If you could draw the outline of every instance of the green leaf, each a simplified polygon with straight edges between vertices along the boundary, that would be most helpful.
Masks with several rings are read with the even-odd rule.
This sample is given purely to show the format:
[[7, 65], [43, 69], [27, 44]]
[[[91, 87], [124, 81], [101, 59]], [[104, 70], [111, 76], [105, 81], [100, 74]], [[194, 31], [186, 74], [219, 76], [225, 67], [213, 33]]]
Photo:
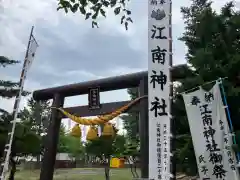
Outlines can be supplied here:
[[98, 29], [98, 23], [94, 21], [92, 21], [92, 28], [97, 27]]
[[130, 10], [126, 10], [127, 15], [131, 15], [131, 11]]
[[86, 11], [84, 6], [80, 6], [82, 7], [79, 7], [80, 12], [84, 15], [86, 14]]
[[110, 2], [111, 8], [115, 6], [117, 4], [117, 0], [110, 0]]
[[125, 0], [120, 0], [119, 3], [122, 4], [123, 7], [127, 6], [126, 5]]
[[132, 19], [129, 17], [125, 20], [130, 22], [133, 23]]
[[98, 16], [98, 11], [94, 13], [92, 17], [92, 19], [94, 19], [95, 20]]
[[123, 24], [125, 17], [125, 16], [124, 14], [121, 18], [121, 24]]
[[75, 3], [75, 0], [69, 0], [73, 3]]
[[61, 0], [60, 3], [63, 7], [70, 8], [72, 6], [69, 1], [63, 0]]
[[121, 7], [118, 7], [114, 9], [115, 16], [116, 15], [118, 15], [120, 13], [121, 9]]
[[99, 0], [89, 0], [93, 5], [94, 3], [94, 5], [98, 3]]
[[68, 13], [68, 8], [66, 7], [64, 7], [65, 13]]
[[93, 14], [91, 13], [86, 13], [85, 21], [86, 20], [90, 18], [89, 17]]
[[105, 0], [102, 2], [103, 6], [108, 7], [110, 4], [111, 3], [106, 0]]
[[125, 25], [125, 29], [128, 30], [128, 22], [126, 20]]
[[78, 3], [77, 3], [73, 5], [71, 9], [71, 10], [73, 13], [77, 12], [79, 5]]
[[65, 8], [61, 6], [59, 6], [58, 8], [57, 6], [57, 11], [60, 11], [58, 10]]
[[79, 0], [80, 4], [85, 7], [86, 5], [87, 7], [88, 2], [87, 4], [87, 0]]
[[106, 17], [106, 12], [102, 9], [100, 9], [100, 14], [101, 12], [102, 16]]

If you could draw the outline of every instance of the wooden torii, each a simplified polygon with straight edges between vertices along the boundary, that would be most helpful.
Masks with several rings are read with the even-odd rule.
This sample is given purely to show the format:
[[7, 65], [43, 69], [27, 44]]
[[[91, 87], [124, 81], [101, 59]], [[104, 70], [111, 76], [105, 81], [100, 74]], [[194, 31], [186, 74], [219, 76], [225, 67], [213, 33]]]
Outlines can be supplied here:
[[[138, 88], [139, 96], [143, 96], [148, 95], [148, 72], [146, 71], [141, 72], [118, 76], [101, 79], [62, 86], [45, 89], [34, 91], [33, 97], [36, 101], [53, 99], [53, 105], [51, 106], [58, 108], [63, 106], [65, 97], [88, 94], [90, 88], [99, 87], [101, 92], [130, 88]], [[41, 168], [40, 180], [53, 180], [54, 167], [55, 163], [57, 146], [59, 137], [59, 133], [61, 121], [62, 118], [66, 118], [57, 110], [52, 108], [51, 120], [49, 126], [46, 140], [45, 144], [45, 148], [43, 160]], [[141, 100], [138, 104], [131, 108], [129, 111], [138, 111], [140, 115], [139, 123], [140, 139], [140, 144], [141, 174], [141, 178], [148, 178], [148, 160], [149, 156], [148, 137], [149, 132], [148, 127], [148, 102], [145, 97], [145, 100]], [[75, 115], [83, 117], [90, 116], [94, 116], [106, 114], [111, 112], [129, 103], [129, 101], [123, 101], [119, 102], [114, 102], [102, 104], [100, 109], [90, 110], [87, 105], [85, 106], [67, 107], [63, 109], [68, 112]], [[171, 78], [175, 81], [179, 79], [185, 78], [190, 71], [189, 70], [186, 64], [176, 66], [171, 69]]]

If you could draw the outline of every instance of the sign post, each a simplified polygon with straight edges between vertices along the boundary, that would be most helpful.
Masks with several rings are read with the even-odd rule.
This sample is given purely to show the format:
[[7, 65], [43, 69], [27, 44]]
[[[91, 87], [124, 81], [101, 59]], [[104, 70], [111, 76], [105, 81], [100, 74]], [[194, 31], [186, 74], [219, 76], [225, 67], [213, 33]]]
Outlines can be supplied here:
[[171, 0], [148, 0], [148, 85], [149, 117], [149, 153], [149, 175], [149, 179], [160, 180], [169, 180], [173, 177], [171, 173], [171, 155], [172, 157], [171, 148], [171, 103], [172, 99], [170, 98], [172, 85], [171, 80], [170, 69], [172, 65], [172, 61], [171, 56], [172, 56], [171, 39]]

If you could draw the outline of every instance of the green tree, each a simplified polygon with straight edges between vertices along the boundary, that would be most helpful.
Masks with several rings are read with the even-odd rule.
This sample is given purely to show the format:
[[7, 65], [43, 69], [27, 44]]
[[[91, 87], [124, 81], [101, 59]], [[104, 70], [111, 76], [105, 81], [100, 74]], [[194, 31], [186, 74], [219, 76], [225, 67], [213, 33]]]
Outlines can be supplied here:
[[65, 127], [63, 123], [61, 123], [60, 128], [59, 136], [59, 140], [57, 150], [58, 153], [66, 153], [68, 152], [68, 148], [67, 143], [68, 145], [68, 140], [66, 131]]
[[[5, 80], [0, 79], [0, 98], [3, 98], [10, 99], [16, 96], [19, 92], [19, 82], [14, 82], [10, 80]], [[20, 62], [18, 61], [12, 60], [4, 56], [0, 56], [0, 68], [5, 68], [11, 65], [15, 65], [16, 64]], [[1, 108], [0, 109], [0, 119], [12, 118], [12, 115], [10, 118], [10, 115], [5, 109]], [[29, 94], [29, 93], [25, 91], [21, 94], [24, 95], [24, 96]], [[2, 151], [0, 153], [4, 153]], [[1, 142], [3, 142], [2, 140]], [[5, 149], [1, 149], [3, 150]]]
[[74, 137], [69, 135], [66, 136], [67, 144], [66, 142], [67, 148], [67, 153], [69, 153], [70, 157], [74, 158], [75, 160], [79, 160], [84, 159], [85, 155], [85, 147], [83, 145], [83, 141], [82, 143], [81, 138]]
[[[16, 161], [16, 157], [25, 157], [30, 155], [31, 156], [36, 156], [40, 154], [41, 150], [41, 137], [38, 135], [27, 126], [20, 122], [21, 123], [17, 123], [16, 128], [14, 135], [11, 151], [10, 158], [11, 171], [9, 176], [9, 180], [14, 180], [14, 176], [16, 171], [16, 166], [17, 162]], [[2, 121], [0, 123], [0, 146], [1, 152], [4, 152], [6, 140], [7, 140], [7, 135], [10, 128], [10, 122], [12, 119], [12, 115], [8, 113], [5, 112], [1, 117]], [[0, 155], [3, 156], [3, 153]]]
[[[139, 133], [138, 135], [139, 129], [139, 113], [137, 112], [128, 112], [128, 114], [124, 115], [123, 115], [120, 117], [123, 121], [124, 129], [125, 129], [127, 133], [127, 137], [129, 141], [131, 141], [136, 142], [134, 141], [139, 140]], [[131, 100], [133, 100], [137, 98], [138, 96], [138, 88], [131, 88], [127, 90], [127, 91], [130, 96]]]
[[[7, 98], [7, 99], [15, 97], [19, 91], [18, 87], [19, 83], [18, 82], [14, 82], [10, 80], [1, 80], [0, 78], [0, 97], [3, 98]], [[0, 68], [5, 68], [11, 65], [15, 65], [15, 64], [19, 63], [19, 61], [11, 60], [4, 56], [0, 56]], [[0, 108], [0, 113], [6, 113], [6, 111], [4, 109]], [[27, 92], [23, 92], [23, 96], [24, 95], [30, 94]]]
[[238, 103], [236, 103], [239, 99], [240, 92], [239, 79], [240, 72], [238, 68], [240, 64], [239, 53], [240, 42], [239, 44], [240, 12], [238, 11], [234, 11], [234, 6], [232, 2], [228, 3], [222, 8], [220, 13], [218, 15], [211, 7], [211, 2], [204, 0], [193, 0], [191, 7], [183, 7], [181, 10], [184, 16], [186, 26], [186, 30], [180, 40], [184, 41], [188, 48], [188, 52], [186, 56], [188, 62], [194, 69], [195, 77], [190, 77], [181, 82], [182, 83], [181, 90], [186, 90], [195, 86], [200, 85], [206, 82], [214, 80], [220, 77], [228, 77], [228, 79], [224, 81], [228, 101], [231, 113], [236, 128], [240, 126], [237, 120], [240, 114], [240, 107]]
[[92, 27], [98, 27], [97, 18], [98, 20], [99, 16], [106, 17], [108, 13], [109, 9], [113, 9], [115, 15], [117, 16], [121, 16], [120, 23], [124, 25], [127, 30], [128, 28], [128, 24], [133, 22], [130, 16], [131, 15], [131, 11], [127, 8], [127, 3], [131, 0], [78, 0], [80, 1], [72, 0], [58, 0], [58, 6], [57, 10], [63, 9], [67, 14], [70, 10], [73, 14], [74, 13], [78, 12], [84, 16], [86, 20], [91, 18], [92, 22]]
[[[37, 134], [42, 137], [41, 140], [41, 153], [43, 153], [44, 149], [44, 142], [47, 131], [48, 126], [50, 117], [51, 110], [49, 101], [40, 101], [38, 102], [36, 101], [32, 98], [30, 98], [27, 103], [27, 105], [24, 109], [20, 111], [18, 116], [21, 120], [22, 124], [29, 128], [29, 129]], [[40, 153], [37, 157], [37, 162], [40, 162]]]
[[[0, 87], [1, 85], [0, 92], [0, 97], [5, 98], [10, 98], [15, 97], [18, 91], [16, 88], [18, 86], [18, 82], [14, 82], [7, 80], [0, 80]], [[20, 62], [13, 60], [11, 60], [3, 56], [0, 56], [0, 67], [3, 67], [4, 68], [10, 65], [14, 65]]]
[[85, 149], [81, 140], [81, 138], [74, 137], [69, 134], [67, 134], [65, 128], [64, 124], [61, 124], [60, 131], [60, 135], [59, 140], [58, 147], [57, 151], [60, 153], [68, 153], [70, 156], [76, 160], [78, 160], [84, 158], [85, 153]]
[[29, 128], [39, 134], [45, 134], [47, 131], [48, 126], [51, 112], [51, 106], [49, 101], [42, 101], [38, 102], [36, 101], [32, 98], [31, 98], [28, 100], [27, 107], [24, 107], [24, 109], [20, 111], [19, 116], [19, 117], [23, 123], [27, 126], [29, 126]]
[[[180, 40], [184, 41], [188, 48], [188, 52], [186, 55], [187, 62], [192, 68], [193, 76], [188, 76], [187, 78], [180, 80], [181, 85], [177, 87], [176, 91], [181, 92], [203, 84], [204, 83], [217, 79], [220, 77], [228, 77], [228, 79], [224, 80], [224, 84], [234, 126], [236, 129], [240, 129], [240, 123], [237, 121], [240, 114], [239, 97], [240, 99], [239, 72], [238, 68], [240, 64], [239, 53], [240, 42], [239, 40], [240, 16], [239, 11], [235, 11], [233, 3], [229, 2], [222, 8], [220, 13], [218, 13], [212, 9], [210, 0], [192, 0], [190, 7], [182, 7], [181, 10], [186, 25], [184, 33]], [[187, 135], [186, 136], [178, 139], [178, 150], [177, 148], [178, 159], [182, 161], [182, 166], [191, 173], [196, 170], [196, 165], [192, 142]], [[184, 111], [184, 105], [181, 97], [177, 95], [176, 100], [178, 106], [175, 113], [181, 116], [176, 121], [178, 124], [181, 120], [185, 125], [186, 121], [186, 114]], [[188, 127], [184, 125], [185, 128], [189, 135]], [[204, 88], [208, 89], [212, 86], [210, 85]], [[177, 129], [178, 132], [183, 130]]]
[[[25, 127], [18, 123], [16, 133], [14, 137], [12, 151], [10, 159], [10, 164], [11, 162], [12, 167], [9, 179], [13, 179], [16, 169], [16, 163], [13, 157], [20, 156], [27, 154], [34, 154], [37, 148], [35, 149], [36, 145], [35, 142], [38, 142], [38, 137], [33, 135], [32, 132], [28, 131]], [[0, 127], [0, 154], [3, 155], [7, 138], [7, 134], [9, 130], [11, 130], [9, 127], [10, 123], [10, 120], [12, 120], [12, 114], [8, 113], [5, 109], [0, 108], [0, 120], [1, 118]], [[0, 97], [3, 98], [9, 99], [15, 97], [19, 92], [19, 83], [4, 79], [5, 80], [0, 80]], [[11, 60], [8, 58], [4, 56], [0, 56], [0, 68], [5, 68], [11, 65], [15, 65], [15, 64], [19, 63], [19, 61]], [[22, 95], [26, 96], [26, 95], [30, 94], [28, 92], [24, 91], [23, 91]], [[23, 129], [23, 133], [19, 135], [18, 131], [20, 130], [18, 129]], [[27, 146], [25, 144], [30, 142], [27, 140], [33, 141], [29, 143], [31, 144]]]
[[113, 138], [112, 136], [101, 136], [95, 140], [87, 142], [86, 145], [86, 152], [89, 156], [90, 155], [100, 158], [103, 163], [104, 161], [105, 167], [105, 176], [106, 180], [110, 180], [109, 172], [110, 170], [110, 160], [111, 156], [116, 156], [118, 157], [124, 154], [125, 149], [125, 145], [126, 141], [125, 137], [121, 135], [117, 135]]

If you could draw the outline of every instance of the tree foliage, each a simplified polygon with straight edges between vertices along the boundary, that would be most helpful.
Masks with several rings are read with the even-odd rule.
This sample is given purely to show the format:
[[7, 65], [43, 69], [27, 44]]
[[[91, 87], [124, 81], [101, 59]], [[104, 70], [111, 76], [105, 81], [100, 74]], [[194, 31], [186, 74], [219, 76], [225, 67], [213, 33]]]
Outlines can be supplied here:
[[[36, 156], [40, 154], [41, 152], [41, 137], [38, 135], [27, 126], [25, 125], [21, 122], [20, 122], [16, 124], [16, 127], [13, 139], [11, 150], [10, 158], [11, 172], [9, 178], [11, 180], [13, 180], [16, 170], [16, 165], [17, 163], [15, 159], [17, 157]], [[6, 142], [8, 133], [10, 130], [11, 126], [10, 122], [12, 119], [12, 115], [6, 112], [0, 116], [3, 121], [0, 122], [0, 148], [1, 156], [3, 156], [3, 154], [5, 147]]]
[[41, 146], [40, 151], [41, 153], [38, 154], [37, 159], [38, 163], [40, 160], [40, 154], [43, 154], [44, 150], [44, 143], [50, 118], [51, 109], [50, 108], [50, 102], [48, 101], [40, 101], [38, 102], [36, 101], [32, 98], [30, 98], [27, 103], [27, 105], [24, 109], [20, 111], [18, 116], [21, 120], [21, 123], [25, 126], [29, 128], [29, 130], [30, 130], [36, 134], [41, 137], [40, 148]]
[[116, 134], [116, 136], [115, 137], [109, 136], [101, 136], [98, 138], [92, 141], [87, 142], [86, 145], [86, 153], [89, 155], [91, 155], [99, 158], [105, 165], [105, 176], [106, 180], [109, 180], [110, 178], [109, 174], [110, 168], [110, 158], [113, 156], [120, 157], [124, 154], [125, 148], [126, 139], [124, 136]]
[[68, 141], [65, 127], [63, 123], [61, 123], [60, 128], [59, 136], [59, 140], [57, 148], [57, 152], [60, 153], [67, 153], [68, 149], [67, 145]]
[[[19, 91], [18, 87], [19, 85], [19, 83], [17, 82], [12, 82], [14, 81], [3, 79], [5, 80], [0, 79], [0, 97], [3, 98], [12, 98], [16, 96]], [[16, 64], [20, 62], [18, 61], [12, 60], [4, 56], [0, 56], [0, 68], [5, 68], [11, 65], [15, 65]], [[29, 94], [30, 93], [25, 91], [21, 94], [25, 96]], [[0, 108], [0, 114], [3, 109]]]
[[75, 159], [75, 160], [79, 160], [84, 158], [85, 154], [85, 147], [83, 145], [83, 141], [82, 143], [81, 139], [68, 135], [66, 136], [67, 144], [66, 142], [67, 146], [67, 151], [71, 157]]
[[128, 28], [128, 24], [133, 22], [130, 16], [131, 15], [131, 11], [127, 8], [127, 2], [129, 2], [129, 0], [58, 0], [58, 6], [57, 10], [63, 9], [67, 14], [70, 10], [73, 13], [79, 12], [81, 14], [85, 17], [85, 20], [91, 19], [92, 21], [92, 27], [98, 27], [98, 23], [97, 20], [99, 16], [106, 17], [108, 13], [109, 9], [113, 9], [115, 15], [117, 16], [121, 16], [120, 23], [125, 25], [126, 31]]
[[73, 158], [76, 160], [83, 159], [84, 157], [85, 151], [85, 147], [83, 145], [83, 141], [82, 143], [81, 139], [74, 137], [69, 134], [66, 133], [65, 126], [62, 124], [61, 123], [59, 139], [57, 150], [58, 153], [67, 153]]
[[[240, 71], [236, 68], [240, 65], [239, 53], [240, 41], [239, 42], [240, 34], [240, 16], [239, 11], [234, 11], [234, 6], [232, 2], [227, 3], [221, 10], [219, 14], [212, 9], [211, 2], [207, 0], [192, 0], [190, 7], [182, 7], [181, 10], [186, 25], [184, 34], [180, 39], [185, 43], [188, 48], [188, 51], [186, 55], [187, 62], [192, 68], [192, 73], [196, 75], [180, 80], [181, 85], [176, 88], [176, 92], [182, 92], [210, 81], [215, 80], [221, 77], [228, 77], [224, 82], [227, 98], [234, 126], [237, 130], [240, 128], [238, 121], [240, 114], [239, 98], [240, 96], [239, 75]], [[177, 140], [178, 144], [177, 151], [178, 159], [185, 171], [192, 173], [196, 172], [196, 165], [192, 142], [188, 135], [183, 136]], [[176, 118], [177, 128], [177, 132], [182, 133], [185, 131], [189, 134], [189, 129], [187, 123], [186, 115], [182, 98], [181, 96], [176, 95], [174, 115]], [[209, 89], [212, 85], [204, 86], [204, 88]]]
[[36, 101], [32, 98], [30, 98], [27, 103], [27, 107], [24, 107], [24, 109], [20, 111], [19, 116], [19, 117], [24, 124], [29, 127], [34, 131], [39, 134], [45, 134], [47, 131], [48, 126], [50, 118], [51, 113], [50, 102], [48, 101], [40, 101], [38, 102]]
[[[11, 98], [15, 96], [16, 94], [16, 90], [14, 88], [18, 86], [18, 83], [17, 82], [13, 82], [8, 80], [0, 80], [0, 87], [1, 85], [0, 92], [0, 97], [5, 98]], [[0, 56], [0, 67], [4, 67], [4, 68], [9, 65], [12, 65], [18, 63], [18, 61], [10, 60], [7, 58], [3, 56]]]
[[[16, 128], [14, 135], [14, 139], [12, 149], [12, 153], [16, 156], [21, 156], [32, 155], [34, 156], [39, 154], [40, 152], [40, 136], [38, 136], [35, 132], [30, 130], [28, 127], [21, 123], [17, 123]], [[5, 121], [0, 123], [0, 142], [1, 152], [3, 152], [5, 145], [9, 128], [8, 128], [10, 124], [10, 120], [9, 118], [7, 122]]]
[[125, 137], [121, 135], [116, 135], [115, 139], [110, 136], [101, 136], [95, 140], [87, 142], [86, 145], [86, 153], [93, 155], [100, 158], [101, 159], [108, 158], [111, 156], [120, 156], [124, 153], [125, 149], [125, 145], [126, 141]]
[[[121, 118], [123, 121], [124, 129], [125, 129], [127, 133], [127, 137], [129, 141], [136, 142], [134, 141], [139, 140], [139, 113], [137, 112], [129, 112], [125, 115], [122, 115]], [[127, 91], [130, 96], [131, 100], [133, 100], [137, 98], [138, 96], [138, 88], [131, 88], [127, 90]]]
[[239, 30], [240, 28], [240, 11], [234, 11], [234, 6], [232, 2], [227, 3], [222, 9], [220, 13], [216, 13], [211, 7], [211, 2], [204, 0], [195, 0], [189, 8], [186, 7], [181, 10], [184, 16], [186, 25], [186, 30], [181, 40], [185, 42], [188, 48], [188, 52], [186, 56], [188, 62], [195, 70], [196, 77], [190, 77], [181, 82], [182, 84], [180, 91], [185, 90], [204, 83], [205, 82], [214, 80], [220, 77], [228, 77], [224, 82], [228, 102], [234, 125], [235, 128], [240, 129], [240, 124], [237, 122], [240, 115], [240, 108], [239, 104], [240, 92], [239, 78], [240, 72], [239, 70], [240, 60], [239, 56], [240, 52], [240, 40], [239, 42], [240, 34]]
[[[16, 131], [14, 135], [10, 157], [10, 163], [12, 167], [9, 179], [14, 179], [14, 175], [16, 171], [16, 164], [15, 157], [22, 156], [31, 155], [35, 155], [39, 154], [41, 148], [40, 147], [40, 137], [37, 135], [26, 126], [21, 123], [17, 123], [16, 127]], [[6, 142], [7, 140], [8, 132], [11, 132], [11, 128], [10, 123], [13, 119], [13, 115], [5, 110], [0, 108], [0, 152], [2, 157], [4, 152]], [[4, 79], [3, 81], [1, 78], [0, 83], [0, 97], [3, 98], [7, 98], [7, 99], [15, 97], [19, 92], [19, 83]], [[0, 56], [0, 68], [5, 68], [9, 66], [10, 65], [14, 65], [20, 62], [14, 60], [10, 60], [9, 58], [2, 56]], [[23, 91], [22, 95], [24, 95], [24, 96], [29, 94], [29, 92]]]

